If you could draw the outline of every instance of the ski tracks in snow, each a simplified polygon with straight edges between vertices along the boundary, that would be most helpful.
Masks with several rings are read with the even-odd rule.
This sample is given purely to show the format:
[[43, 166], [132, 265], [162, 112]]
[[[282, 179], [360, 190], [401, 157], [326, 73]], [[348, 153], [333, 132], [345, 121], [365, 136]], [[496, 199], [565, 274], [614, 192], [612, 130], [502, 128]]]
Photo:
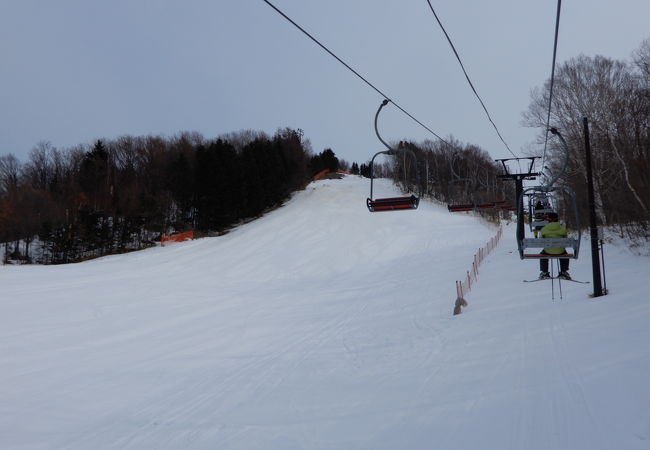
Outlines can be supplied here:
[[[608, 430], [606, 424], [598, 421], [588, 401], [583, 388], [584, 383], [580, 374], [568, 355], [575, 354], [564, 350], [572, 344], [568, 341], [565, 324], [559, 308], [553, 307], [548, 313], [549, 321], [547, 328], [551, 342], [553, 361], [562, 383], [553, 403], [555, 411], [554, 415], [558, 441], [555, 448], [564, 449], [573, 449], [578, 443], [590, 440], [600, 443], [602, 450], [616, 447], [616, 441], [610, 441], [613, 430]], [[596, 438], [583, 435], [587, 433], [592, 434], [594, 429], [598, 435]]]
[[[302, 446], [318, 448], [305, 413], [305, 398], [281, 385], [289, 383], [287, 378], [296, 373], [304, 362], [325, 346], [340, 341], [348, 324], [363, 315], [368, 305], [367, 300], [355, 301], [325, 322], [319, 328], [301, 333], [285, 334], [267, 344], [268, 353], [247, 355], [232, 368], [223, 368], [214, 363], [208, 363], [200, 373], [194, 372], [191, 379], [179, 380], [183, 385], [174, 384], [154, 395], [142, 400], [139, 407], [120, 411], [112, 415], [113, 419], [103, 421], [100, 427], [91, 425], [78, 433], [79, 438], [60, 442], [60, 447], [68, 449], [107, 448], [140, 449], [160, 439], [161, 434], [169, 434], [168, 448], [202, 448], [207, 441], [216, 448], [225, 448], [242, 438], [252, 430], [274, 424], [281, 427], [292, 427], [294, 438], [300, 434]], [[265, 410], [264, 403], [267, 398], [280, 398], [281, 402], [270, 402], [270, 404], [283, 404], [281, 411]], [[341, 293], [329, 292], [325, 296], [341, 297]], [[139, 371], [137, 365], [130, 370]]]

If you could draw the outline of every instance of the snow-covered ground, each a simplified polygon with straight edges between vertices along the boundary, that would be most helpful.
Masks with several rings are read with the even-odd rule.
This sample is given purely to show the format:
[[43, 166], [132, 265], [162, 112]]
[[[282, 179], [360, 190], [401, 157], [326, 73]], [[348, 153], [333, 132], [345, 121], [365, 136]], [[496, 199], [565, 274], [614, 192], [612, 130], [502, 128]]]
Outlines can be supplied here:
[[[350, 177], [313, 183], [283, 207], [222, 237], [204, 239], [66, 266], [0, 266], [0, 449], [419, 449], [650, 449], [650, 300], [647, 291], [650, 257], [635, 256], [622, 247], [606, 246], [608, 296], [591, 299], [592, 286], [563, 282], [563, 299], [551, 299], [551, 282], [522, 283], [538, 274], [537, 263], [517, 258], [513, 226], [507, 227], [500, 246], [485, 260], [463, 315], [452, 316], [456, 283], [470, 267], [474, 252], [496, 234], [497, 229], [468, 214], [449, 214], [444, 207], [423, 200], [418, 210], [371, 214], [365, 208], [368, 180]], [[580, 261], [572, 261], [571, 273], [576, 279], [590, 280], [590, 251], [585, 240]], [[378, 182], [379, 195], [394, 193], [391, 184]]]

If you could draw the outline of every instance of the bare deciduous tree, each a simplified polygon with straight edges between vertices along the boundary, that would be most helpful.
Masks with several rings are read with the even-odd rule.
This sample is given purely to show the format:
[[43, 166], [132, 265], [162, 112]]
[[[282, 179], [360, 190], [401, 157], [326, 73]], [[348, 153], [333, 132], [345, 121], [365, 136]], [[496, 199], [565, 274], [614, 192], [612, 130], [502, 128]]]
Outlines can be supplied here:
[[[608, 224], [633, 222], [648, 223], [650, 216], [649, 212], [650, 186], [648, 182], [648, 154], [650, 109], [649, 80], [647, 69], [650, 65], [650, 41], [646, 41], [635, 54], [634, 65], [600, 56], [588, 57], [583, 55], [569, 60], [557, 68], [550, 125], [561, 130], [569, 145], [569, 163], [566, 171], [558, 182], [573, 188], [582, 202], [582, 214], [586, 213], [586, 173], [582, 119], [587, 116], [590, 124], [591, 144], [597, 210], [602, 221]], [[546, 82], [544, 89], [533, 89], [528, 110], [524, 115], [524, 124], [542, 129], [538, 142], [544, 142], [550, 82]], [[561, 170], [564, 150], [557, 141], [549, 139], [545, 162], [551, 172], [556, 173]]]

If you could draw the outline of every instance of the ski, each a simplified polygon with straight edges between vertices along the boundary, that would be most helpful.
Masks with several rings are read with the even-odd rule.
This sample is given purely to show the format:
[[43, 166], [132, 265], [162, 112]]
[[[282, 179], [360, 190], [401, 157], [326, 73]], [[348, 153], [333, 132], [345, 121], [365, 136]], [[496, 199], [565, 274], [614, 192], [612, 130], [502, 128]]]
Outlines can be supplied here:
[[591, 282], [587, 281], [583, 281], [571, 279], [567, 279], [558, 277], [548, 277], [550, 278], [539, 279], [527, 280], [523, 280], [523, 282], [533, 282], [542, 281], [553, 280], [568, 281], [576, 283], [584, 284], [588, 284]]
[[572, 279], [565, 279], [561, 278], [560, 280], [564, 281], [568, 281], [576, 283], [584, 284], [588, 284], [591, 282], [587, 281], [583, 281]]

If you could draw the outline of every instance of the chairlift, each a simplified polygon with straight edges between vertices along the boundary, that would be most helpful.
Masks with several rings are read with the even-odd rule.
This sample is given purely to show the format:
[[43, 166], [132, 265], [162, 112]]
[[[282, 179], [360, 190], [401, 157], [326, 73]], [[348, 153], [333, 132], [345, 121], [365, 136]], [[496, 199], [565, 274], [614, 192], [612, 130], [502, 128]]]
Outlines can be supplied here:
[[[572, 189], [562, 186], [553, 186], [567, 167], [569, 151], [566, 142], [557, 129], [553, 128], [549, 130], [559, 138], [566, 152], [564, 167], [563, 171], [552, 179], [548, 186], [537, 186], [524, 189], [518, 197], [519, 214], [523, 213], [523, 197], [528, 195], [529, 203], [529, 217], [533, 218], [536, 211], [545, 214], [552, 212], [551, 199], [554, 193], [563, 193], [570, 198], [574, 221], [578, 236], [575, 238], [526, 238], [522, 235], [518, 237], [518, 248], [521, 259], [578, 259], [582, 232], [577, 205], [576, 196]], [[549, 248], [550, 247], [572, 249], [562, 254], [551, 254], [529, 253], [529, 249]], [[547, 221], [534, 222], [530, 220], [531, 229], [547, 224]], [[542, 206], [536, 210], [534, 206]]]
[[[522, 196], [530, 193], [539, 192], [543, 189], [547, 192], [563, 192], [570, 197], [573, 211], [573, 216], [578, 235], [577, 238], [525, 238], [518, 240], [518, 248], [521, 259], [538, 259], [543, 258], [566, 259], [577, 259], [579, 255], [581, 236], [581, 226], [574, 192], [569, 187], [556, 186], [558, 187], [533, 187], [524, 190]], [[556, 255], [535, 253], [528, 252], [529, 249], [547, 248], [548, 247], [554, 247], [570, 249], [572, 250], [565, 253]], [[520, 202], [524, 199], [520, 198]]]
[[417, 180], [416, 185], [419, 185], [419, 175], [417, 169], [417, 159], [415, 153], [409, 149], [394, 149], [382, 139], [378, 131], [377, 123], [379, 114], [381, 110], [390, 100], [384, 99], [376, 112], [374, 124], [377, 137], [380, 141], [388, 150], [377, 152], [372, 158], [370, 164], [370, 177], [371, 181], [370, 188], [370, 195], [366, 200], [367, 209], [371, 212], [415, 209], [419, 207], [419, 197], [414, 194], [409, 196], [378, 198], [373, 198], [374, 162], [375, 158], [381, 154], [392, 156], [403, 154], [407, 154], [411, 155], [415, 163], [416, 178]]
[[454, 166], [455, 161], [459, 161], [461, 160], [458, 154], [458, 150], [452, 153], [450, 161], [450, 172], [452, 179], [448, 182], [451, 184], [456, 184], [467, 183], [472, 182], [472, 179], [468, 177], [464, 177], [460, 175], [461, 170], [460, 169], [460, 165], [456, 164], [459, 170], [455, 170]]
[[549, 223], [546, 219], [547, 214], [555, 211], [552, 205], [552, 196], [544, 189], [532, 189], [532, 192], [526, 194], [528, 198], [528, 211], [529, 227], [531, 231], [535, 231]]
[[[506, 210], [513, 209], [512, 207], [506, 204], [506, 200], [494, 200], [496, 201], [473, 202], [457, 204], [451, 204], [447, 205], [449, 211], [452, 212], [475, 211], [488, 210]], [[489, 191], [490, 187], [488, 183], [481, 180], [477, 176], [477, 182], [479, 187], [483, 188], [484, 191]], [[450, 182], [461, 182], [468, 181], [471, 179], [457, 179]], [[452, 171], [452, 176], [457, 177], [456, 173]]]
[[451, 204], [447, 205], [447, 207], [450, 212], [456, 212], [473, 211], [476, 207], [477, 206], [473, 203], [466, 203], [462, 204]]
[[[449, 183], [451, 184], [460, 183], [469, 183], [473, 191], [478, 191], [482, 189], [484, 193], [489, 193], [492, 186], [489, 184], [489, 172], [486, 168], [485, 170], [477, 169], [475, 178], [462, 178], [454, 168], [454, 161], [456, 160], [457, 152], [454, 152], [450, 162], [450, 171], [452, 178]], [[510, 210], [514, 209], [511, 205], [507, 205], [505, 200], [496, 200], [494, 201], [471, 202], [456, 204], [447, 204], [449, 212], [479, 211], [484, 210]], [[476, 198], [473, 193], [470, 198]]]
[[446, 206], [450, 212], [459, 212], [470, 211], [489, 210], [493, 209], [506, 210], [510, 210], [514, 209], [510, 204], [509, 206], [505, 200], [499, 200], [499, 201], [476, 203], [450, 204]]

